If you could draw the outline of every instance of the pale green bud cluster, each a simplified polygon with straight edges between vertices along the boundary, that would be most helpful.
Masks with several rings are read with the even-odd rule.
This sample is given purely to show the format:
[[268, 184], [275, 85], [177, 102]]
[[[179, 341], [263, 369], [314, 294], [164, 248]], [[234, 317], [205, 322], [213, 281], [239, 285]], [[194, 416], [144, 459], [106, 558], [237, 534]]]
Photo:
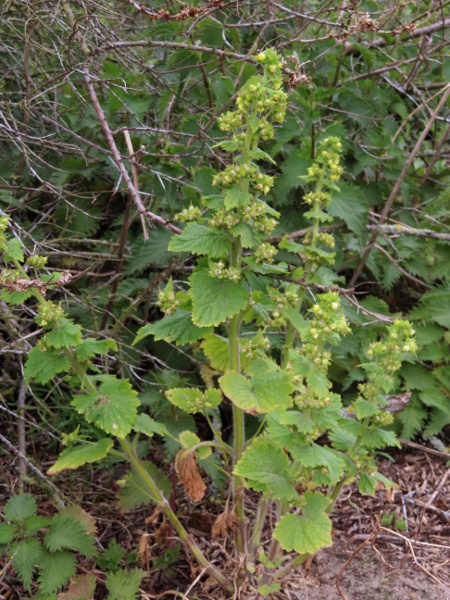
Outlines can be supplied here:
[[210, 226], [215, 227], [224, 227], [231, 228], [235, 226], [240, 223], [241, 219], [235, 214], [229, 212], [224, 209], [219, 209], [208, 222]]
[[327, 208], [331, 200], [331, 195], [328, 193], [321, 191], [322, 192], [316, 191], [312, 191], [304, 195], [303, 200], [305, 203], [311, 206], [312, 204], [322, 205]]
[[43, 268], [46, 264], [48, 259], [45, 257], [37, 255], [32, 255], [27, 258], [27, 264], [34, 268]]
[[262, 242], [255, 251], [254, 254], [255, 259], [255, 263], [264, 262], [273, 263], [274, 257], [278, 251], [274, 246], [268, 243]]
[[258, 194], [259, 193], [268, 194], [273, 186], [273, 177], [262, 174], [257, 167], [252, 164], [231, 164], [213, 178], [213, 185], [215, 186], [222, 185], [224, 188], [240, 182], [244, 179], [248, 180]]
[[273, 303], [275, 305], [271, 312], [270, 325], [275, 328], [283, 328], [286, 326], [287, 322], [284, 312], [287, 308], [294, 307], [298, 300], [297, 289], [295, 285], [288, 285], [284, 291], [267, 286], [267, 293], [269, 298]]
[[166, 315], [171, 315], [175, 313], [177, 309], [180, 305], [180, 300], [178, 296], [174, 291], [172, 282], [170, 279], [164, 290], [160, 290], [158, 293], [158, 299], [157, 304]]
[[240, 280], [241, 276], [240, 270], [236, 268], [228, 266], [221, 260], [217, 262], [210, 261], [209, 266], [209, 276], [220, 279], [227, 279], [234, 282], [238, 282]]
[[261, 354], [265, 355], [265, 354], [270, 348], [270, 344], [268, 338], [258, 334], [252, 338], [242, 343], [240, 347], [243, 354], [248, 358], [254, 358]]
[[181, 212], [176, 214], [174, 218], [177, 221], [183, 223], [198, 220], [201, 216], [202, 212], [200, 208], [191, 205], [187, 208], [184, 208]]
[[40, 304], [37, 309], [37, 315], [35, 319], [38, 325], [42, 327], [46, 327], [48, 325], [57, 323], [65, 314], [61, 306], [51, 301], [47, 300], [44, 304]]
[[0, 233], [4, 233], [8, 227], [9, 217], [8, 215], [3, 215], [1, 216], [0, 217]]
[[338, 343], [339, 337], [347, 334], [351, 331], [348, 323], [340, 308], [339, 296], [337, 292], [330, 292], [318, 296], [318, 302], [310, 310], [314, 317], [310, 320], [309, 333], [312, 339], [322, 343]]
[[300, 409], [305, 409], [324, 408], [330, 406], [332, 402], [331, 396], [326, 396], [320, 399], [316, 397], [312, 396], [297, 395], [293, 398], [295, 403]]

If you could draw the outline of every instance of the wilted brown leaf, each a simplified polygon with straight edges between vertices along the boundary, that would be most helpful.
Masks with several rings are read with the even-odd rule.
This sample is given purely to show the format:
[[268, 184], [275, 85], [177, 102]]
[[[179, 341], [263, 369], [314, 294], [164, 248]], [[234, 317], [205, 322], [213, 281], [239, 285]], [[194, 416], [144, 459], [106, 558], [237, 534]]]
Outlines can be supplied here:
[[138, 553], [138, 557], [140, 564], [143, 569], [149, 570], [149, 566], [151, 558], [149, 547], [149, 540], [150, 534], [142, 534], [139, 540]]
[[219, 514], [216, 519], [212, 527], [211, 534], [213, 538], [220, 536], [225, 535], [229, 529], [233, 528], [237, 520], [236, 514], [234, 510], [230, 511], [226, 508], [223, 513]]
[[206, 486], [199, 473], [195, 460], [194, 451], [192, 450], [181, 450], [177, 455], [175, 462], [175, 467], [180, 480], [185, 487], [187, 493], [194, 502], [198, 502], [205, 496]]

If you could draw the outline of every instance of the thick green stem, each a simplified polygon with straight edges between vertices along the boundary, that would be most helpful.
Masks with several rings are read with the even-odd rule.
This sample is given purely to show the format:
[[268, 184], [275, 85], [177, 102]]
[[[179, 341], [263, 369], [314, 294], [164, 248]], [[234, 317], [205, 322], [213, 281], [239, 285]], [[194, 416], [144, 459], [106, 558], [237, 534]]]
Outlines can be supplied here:
[[251, 539], [251, 558], [253, 556], [260, 543], [262, 533], [266, 519], [267, 513], [271, 502], [265, 499], [261, 499], [256, 516]]
[[230, 586], [226, 577], [215, 567], [210, 563], [193, 539], [188, 533], [179, 520], [171, 508], [168, 502], [161, 493], [152, 478], [143, 466], [135, 454], [127, 438], [119, 441], [125, 453], [133, 468], [149, 491], [152, 497], [158, 505], [162, 507], [166, 516], [174, 528], [182, 542], [184, 543], [200, 565], [220, 584], [230, 591], [232, 591], [232, 586]]
[[[244, 506], [244, 488], [242, 478], [233, 474], [233, 487], [234, 507], [238, 522], [236, 534], [236, 546], [239, 554], [245, 553], [246, 549], [245, 523]], [[234, 466], [243, 454], [245, 446], [245, 436], [244, 411], [234, 404], [232, 405], [233, 417], [233, 426]], [[241, 321], [241, 317], [239, 313], [230, 319], [229, 328], [229, 353], [230, 369], [240, 374], [240, 354], [239, 333]], [[241, 250], [240, 239], [236, 239], [233, 244], [230, 260], [230, 263], [233, 268], [238, 268], [240, 263], [240, 254]]]

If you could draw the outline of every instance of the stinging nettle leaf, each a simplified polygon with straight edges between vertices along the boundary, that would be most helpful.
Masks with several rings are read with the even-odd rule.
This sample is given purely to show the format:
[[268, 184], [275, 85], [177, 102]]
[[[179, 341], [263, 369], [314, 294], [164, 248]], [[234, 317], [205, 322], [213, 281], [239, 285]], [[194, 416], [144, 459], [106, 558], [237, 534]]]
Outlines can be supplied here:
[[94, 537], [88, 534], [84, 526], [79, 522], [66, 515], [57, 514], [51, 521], [49, 530], [45, 537], [45, 547], [53, 553], [53, 552], [65, 549], [69, 549], [79, 552], [85, 556], [90, 557], [94, 557], [97, 553]]
[[192, 319], [195, 324], [200, 327], [216, 326], [246, 308], [249, 300], [249, 291], [243, 287], [242, 282], [235, 283], [228, 280], [215, 278], [210, 276], [207, 270], [203, 269], [198, 269], [190, 277], [191, 288], [190, 292], [193, 300], [193, 312]]
[[50, 552], [43, 547], [42, 555], [40, 561], [40, 571], [38, 580], [40, 585], [40, 591], [46, 594], [50, 595], [68, 582], [71, 577], [75, 574], [77, 561], [73, 555], [65, 551]]
[[142, 569], [133, 569], [130, 571], [120, 569], [116, 571], [108, 573], [106, 581], [106, 587], [110, 593], [109, 600], [136, 600], [138, 597], [139, 588], [141, 581], [146, 574]]
[[36, 502], [33, 496], [28, 493], [12, 496], [7, 502], [3, 510], [4, 519], [8, 522], [19, 522], [36, 514]]
[[13, 566], [25, 587], [29, 590], [31, 585], [31, 582], [34, 571], [42, 556], [43, 549], [39, 541], [33, 538], [29, 538], [22, 541], [12, 544], [8, 554], [11, 560]]
[[115, 341], [111, 339], [97, 340], [93, 338], [87, 338], [82, 341], [82, 343], [76, 347], [75, 353], [77, 360], [82, 361], [86, 361], [96, 355], [106, 355], [109, 350], [117, 351], [117, 345]]

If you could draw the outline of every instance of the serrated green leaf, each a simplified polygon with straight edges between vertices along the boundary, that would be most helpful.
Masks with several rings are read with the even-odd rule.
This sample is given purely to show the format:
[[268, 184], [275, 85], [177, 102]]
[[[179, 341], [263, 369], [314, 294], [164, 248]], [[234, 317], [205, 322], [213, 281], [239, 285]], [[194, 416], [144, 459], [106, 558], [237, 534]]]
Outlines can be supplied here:
[[189, 430], [185, 430], [179, 434], [179, 440], [184, 449], [191, 449], [198, 445], [201, 441], [199, 437], [193, 432]]
[[361, 445], [367, 448], [372, 449], [379, 449], [383, 448], [387, 446], [394, 446], [401, 447], [397, 439], [394, 431], [386, 430], [377, 428], [375, 429], [369, 429], [364, 432], [361, 437]]
[[300, 554], [308, 553], [313, 554], [322, 548], [332, 545], [331, 530], [331, 522], [325, 511], [329, 504], [330, 500], [318, 492], [312, 492], [308, 491], [303, 494], [304, 503], [301, 509], [302, 513], [301, 516], [296, 514], [288, 514], [282, 517], [275, 527], [273, 536], [281, 545], [284, 550], [289, 551], [294, 550]]
[[260, 437], [255, 440], [236, 465], [234, 472], [239, 476], [243, 477], [247, 480], [247, 484], [253, 489], [263, 493], [276, 499], [293, 500], [298, 497], [295, 487], [289, 475], [289, 460], [283, 449], [279, 445], [267, 438]]
[[80, 325], [76, 324], [70, 319], [62, 317], [54, 324], [52, 329], [45, 335], [44, 340], [46, 345], [57, 349], [78, 346], [82, 341], [82, 330]]
[[40, 570], [38, 579], [40, 586], [40, 592], [47, 594], [52, 594], [67, 583], [71, 577], [75, 574], [77, 561], [73, 555], [65, 551], [50, 552], [43, 548], [40, 563]]
[[28, 493], [12, 496], [7, 502], [3, 510], [4, 519], [8, 522], [18, 522], [36, 514], [36, 502], [33, 496]]
[[379, 412], [379, 406], [372, 402], [359, 398], [354, 403], [356, 415], [358, 420], [362, 420], [368, 417], [372, 417]]
[[94, 538], [86, 532], [85, 527], [78, 521], [73, 519], [69, 516], [58, 514], [51, 520], [50, 529], [45, 537], [45, 547], [52, 552], [66, 549], [76, 551], [88, 557], [94, 557], [97, 553]]
[[86, 361], [96, 355], [104, 355], [108, 354], [109, 350], [117, 351], [117, 345], [115, 341], [111, 339], [97, 340], [93, 338], [87, 338], [82, 341], [82, 343], [76, 347], [75, 353], [77, 360], [82, 361], [80, 362]]
[[304, 446], [296, 446], [289, 450], [295, 460], [300, 462], [303, 466], [312, 468], [321, 467], [326, 467], [328, 470], [328, 474], [324, 475], [324, 479], [323, 483], [328, 484], [338, 482], [343, 473], [345, 464], [344, 458], [336, 452], [327, 447], [324, 447], [314, 443], [313, 444]]
[[23, 253], [22, 244], [17, 238], [12, 238], [3, 244], [5, 256], [4, 257], [5, 261], [15, 260], [20, 262], [24, 262], [24, 257]]
[[206, 334], [212, 331], [212, 327], [199, 327], [192, 322], [192, 312], [178, 309], [175, 314], [166, 316], [159, 321], [144, 326], [139, 329], [133, 344], [134, 345], [149, 335], [153, 335], [156, 341], [160, 340], [164, 340], [168, 342], [174, 342], [180, 346], [190, 343], [193, 343], [199, 339], [203, 338]]
[[142, 569], [134, 569], [130, 571], [120, 569], [112, 573], [108, 573], [106, 581], [106, 586], [110, 594], [108, 600], [136, 600], [138, 597], [139, 588], [141, 581], [146, 574]]
[[74, 398], [71, 403], [81, 415], [83, 413], [88, 422], [92, 422], [107, 433], [116, 435], [118, 437], [125, 437], [131, 430], [137, 417], [137, 408], [140, 404], [136, 392], [132, 387], [128, 380], [120, 379], [110, 376], [100, 386], [98, 394], [81, 395]]
[[102, 459], [106, 456], [113, 445], [113, 440], [106, 438], [104, 438], [93, 444], [86, 444], [79, 446], [66, 448], [61, 454], [53, 466], [49, 468], [47, 472], [50, 476], [67, 469], [76, 469], [84, 464], [96, 462]]
[[300, 313], [293, 308], [289, 308], [283, 311], [283, 315], [286, 316], [290, 323], [299, 331], [301, 335], [305, 332], [309, 330], [309, 321], [303, 317]]
[[190, 292], [193, 300], [193, 312], [192, 319], [195, 324], [200, 327], [216, 326], [246, 308], [249, 300], [249, 291], [244, 287], [242, 282], [234, 283], [226, 279], [221, 279], [210, 277], [207, 270], [203, 269], [198, 269], [190, 277], [191, 288]]
[[[132, 472], [127, 478], [117, 496], [119, 507], [124, 513], [139, 505], [149, 504], [151, 502], [156, 503], [160, 500], [152, 496], [147, 486], [142, 481], [137, 473]], [[171, 482], [168, 479], [154, 464], [146, 461], [140, 461], [143, 467], [153, 480], [157, 487], [167, 499], [173, 491]]]
[[25, 303], [26, 300], [33, 296], [33, 291], [19, 292], [10, 292], [7, 288], [1, 289], [0, 297], [6, 304], [11, 305], [19, 305]]
[[125, 551], [115, 539], [112, 539], [102, 553], [96, 560], [98, 567], [104, 570], [111, 571], [116, 570], [120, 562], [125, 556]]
[[[208, 359], [210, 366], [217, 371], [224, 372], [229, 369], [229, 347], [228, 340], [225, 338], [215, 334], [207, 334], [204, 340], [201, 344], [202, 349]], [[240, 361], [241, 367], [244, 371], [248, 367], [250, 360], [242, 350], [240, 353]]]
[[29, 591], [34, 571], [41, 558], [43, 550], [39, 541], [33, 538], [29, 538], [22, 541], [12, 544], [8, 554], [12, 561], [13, 566], [24, 585]]
[[362, 189], [355, 185], [340, 183], [339, 185], [340, 191], [333, 193], [331, 202], [328, 208], [328, 213], [333, 217], [341, 218], [347, 225], [350, 230], [354, 232], [360, 237], [365, 237], [366, 231], [366, 217], [368, 210], [368, 202]]
[[203, 391], [196, 388], [176, 388], [167, 391], [165, 394], [169, 401], [176, 406], [188, 413], [193, 414], [206, 411], [211, 410], [218, 406], [222, 400], [222, 396], [220, 390], [214, 389], [210, 389]]
[[230, 210], [234, 208], [239, 208], [247, 205], [251, 203], [252, 197], [251, 193], [242, 191], [241, 187], [237, 184], [230, 187], [225, 191], [224, 196], [224, 204], [226, 209]]
[[254, 150], [249, 151], [249, 157], [254, 160], [266, 160], [270, 162], [275, 165], [276, 163], [271, 156], [262, 150], [258, 148]]
[[212, 258], [220, 258], [228, 256], [231, 250], [231, 242], [227, 235], [223, 230], [212, 227], [206, 227], [197, 223], [189, 223], [180, 235], [173, 236], [169, 244], [169, 250], [176, 252], [187, 252], [200, 255], [206, 255]]
[[270, 371], [264, 371], [267, 367], [266, 361], [261, 361], [261, 372], [252, 374], [251, 379], [232, 371], [227, 373], [219, 379], [220, 386], [225, 395], [238, 407], [247, 412], [259, 414], [265, 413], [280, 408], [289, 408], [292, 404], [292, 399], [290, 395], [294, 389], [289, 376], [286, 372], [280, 370]]
[[426, 405], [432, 407], [437, 408], [446, 413], [450, 414], [450, 398], [448, 397], [437, 388], [435, 387], [425, 388], [425, 390], [419, 394], [421, 401]]
[[37, 515], [33, 515], [28, 517], [24, 520], [24, 525], [27, 535], [33, 535], [39, 531], [43, 528], [48, 527], [50, 520], [49, 518], [43, 517]]
[[358, 484], [359, 493], [374, 496], [375, 492], [375, 489], [377, 481], [374, 477], [364, 473], [359, 477]]
[[4, 523], [0, 523], [0, 544], [7, 544], [13, 540], [15, 536], [15, 529], [13, 525], [11, 524]]
[[315, 394], [320, 398], [327, 396], [332, 383], [328, 379], [327, 374], [317, 370], [310, 370], [306, 376], [306, 380], [308, 385]]
[[416, 433], [422, 428], [428, 415], [427, 411], [423, 409], [422, 405], [417, 399], [413, 399], [401, 412], [398, 416], [399, 416], [402, 426], [401, 437], [408, 440], [413, 438]]
[[163, 436], [167, 435], [168, 433], [166, 426], [161, 423], [159, 423], [146, 414], [139, 414], [136, 419], [135, 423], [133, 427], [134, 431], [145, 434], [151, 438], [155, 434]]
[[[444, 412], [438, 409], [432, 409], [430, 419], [424, 431], [425, 436], [431, 436], [439, 434], [446, 426], [450, 424], [450, 415], [448, 412]], [[449, 454], [449, 460], [450, 458], [450, 452]]]
[[42, 350], [36, 346], [29, 353], [24, 369], [25, 377], [34, 379], [38, 383], [44, 384], [51, 380], [56, 374], [69, 370], [70, 364], [67, 358], [56, 351], [52, 350]]
[[239, 147], [239, 146], [238, 142], [230, 140], [224, 140], [212, 146], [214, 148], [219, 147], [221, 148], [227, 152], [232, 152], [236, 151]]

